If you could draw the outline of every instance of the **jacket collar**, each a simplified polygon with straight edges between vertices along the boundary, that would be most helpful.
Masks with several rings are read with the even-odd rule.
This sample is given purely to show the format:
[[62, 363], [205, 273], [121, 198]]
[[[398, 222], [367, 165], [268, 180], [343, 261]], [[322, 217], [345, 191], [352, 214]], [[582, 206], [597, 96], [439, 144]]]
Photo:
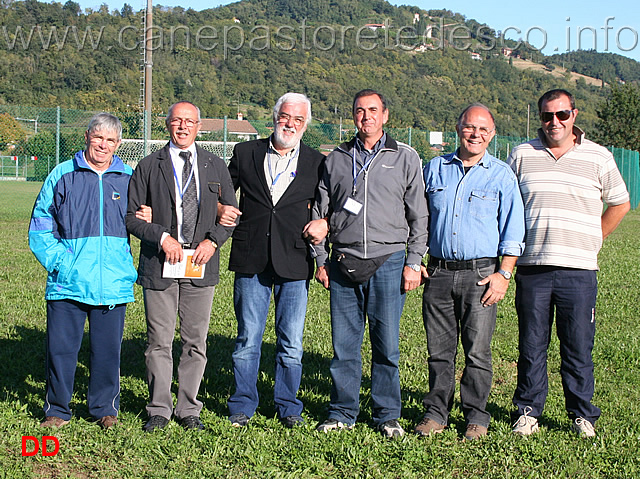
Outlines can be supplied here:
[[[386, 136], [386, 140], [384, 145], [380, 150], [387, 150], [398, 151], [398, 144], [387, 132]], [[340, 145], [338, 148], [343, 151], [349, 153], [354, 149], [357, 138], [355, 135], [351, 140]]]
[[[100, 173], [120, 173], [124, 172], [124, 163], [121, 158], [114, 154], [111, 163], [107, 169]], [[78, 168], [90, 170], [96, 172], [87, 162], [85, 157], [84, 150], [82, 150], [75, 153], [74, 160]]]

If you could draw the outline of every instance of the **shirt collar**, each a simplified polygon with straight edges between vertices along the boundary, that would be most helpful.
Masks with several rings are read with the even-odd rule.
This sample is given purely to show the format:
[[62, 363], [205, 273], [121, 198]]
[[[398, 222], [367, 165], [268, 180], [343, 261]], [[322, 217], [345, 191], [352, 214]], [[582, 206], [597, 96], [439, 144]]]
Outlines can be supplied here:
[[268, 151], [270, 154], [274, 154], [279, 156], [282, 158], [286, 158], [290, 157], [296, 153], [296, 152], [300, 147], [301, 141], [297, 141], [299, 142], [286, 154], [282, 156], [275, 148], [273, 144], [272, 137], [271, 135], [269, 138], [269, 147]]
[[[585, 132], [580, 128], [574, 125], [572, 130], [576, 138], [575, 146], [578, 146], [582, 144], [585, 138]], [[548, 147], [544, 133], [543, 129], [539, 127], [538, 132], [538, 137], [539, 139], [545, 147]]]
[[[483, 156], [477, 163], [485, 168], [489, 168], [491, 156], [486, 149]], [[456, 151], [450, 154], [445, 157], [445, 163], [453, 163], [455, 159], [462, 164], [462, 160], [458, 157], [459, 147]]]
[[[386, 143], [386, 132], [383, 131], [383, 135], [382, 136], [370, 151], [373, 153], [377, 153]], [[367, 151], [364, 146], [364, 144], [361, 140], [357, 134], [355, 144], [356, 150], [359, 152]]]
[[176, 157], [179, 156], [179, 153], [185, 151], [189, 151], [191, 154], [191, 158], [196, 158], [196, 148], [195, 143], [192, 143], [188, 148], [183, 150], [179, 148], [170, 141], [170, 152], [176, 156]]

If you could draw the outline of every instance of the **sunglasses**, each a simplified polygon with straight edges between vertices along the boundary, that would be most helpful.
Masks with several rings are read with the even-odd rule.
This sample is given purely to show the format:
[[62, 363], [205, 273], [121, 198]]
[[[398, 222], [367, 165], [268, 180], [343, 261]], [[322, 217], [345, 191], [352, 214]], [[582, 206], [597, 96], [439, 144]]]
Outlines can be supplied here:
[[565, 121], [570, 118], [571, 114], [572, 114], [573, 110], [562, 110], [555, 112], [540, 112], [540, 117], [543, 122], [548, 122], [552, 121], [555, 115], [560, 121]]

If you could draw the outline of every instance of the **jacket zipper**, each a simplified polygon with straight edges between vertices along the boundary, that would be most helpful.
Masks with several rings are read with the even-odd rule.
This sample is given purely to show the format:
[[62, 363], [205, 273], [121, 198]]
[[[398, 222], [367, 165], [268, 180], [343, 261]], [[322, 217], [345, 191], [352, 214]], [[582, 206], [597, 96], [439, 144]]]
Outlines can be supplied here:
[[100, 305], [104, 305], [103, 290], [103, 253], [104, 247], [103, 243], [104, 239], [104, 205], [103, 175], [98, 174], [99, 184], [100, 216], [100, 240], [99, 263], [100, 265], [99, 270], [100, 282], [99, 286], [100, 300]]
[[367, 207], [368, 185], [367, 177], [368, 175], [368, 170], [365, 170], [363, 179], [364, 183], [364, 201], [363, 210], [364, 208], [363, 217], [364, 224], [363, 227], [364, 253], [364, 259], [368, 258], [367, 237]]

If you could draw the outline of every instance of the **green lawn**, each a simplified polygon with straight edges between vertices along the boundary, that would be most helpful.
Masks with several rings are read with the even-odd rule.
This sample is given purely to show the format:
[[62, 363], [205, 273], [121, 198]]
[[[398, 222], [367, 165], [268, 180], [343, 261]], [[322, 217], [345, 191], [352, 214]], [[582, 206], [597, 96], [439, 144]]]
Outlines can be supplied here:
[[[640, 339], [640, 255], [638, 245], [640, 234], [640, 211], [631, 212], [606, 243], [600, 255], [601, 267], [597, 317], [598, 327], [595, 350], [596, 404], [603, 408], [595, 440], [580, 440], [571, 433], [560, 384], [558, 341], [553, 338], [549, 356], [550, 393], [541, 422], [542, 432], [529, 438], [515, 437], [510, 431], [511, 396], [515, 387], [517, 352], [517, 321], [513, 304], [513, 284], [498, 311], [498, 323], [493, 343], [494, 383], [488, 406], [494, 418], [487, 438], [476, 443], [461, 442], [464, 423], [457, 401], [453, 409], [452, 427], [438, 437], [422, 439], [408, 433], [402, 440], [386, 440], [370, 426], [370, 365], [365, 364], [361, 398], [363, 410], [354, 431], [323, 435], [313, 431], [317, 421], [324, 419], [330, 391], [329, 366], [331, 351], [328, 293], [317, 284], [312, 284], [305, 336], [304, 371], [300, 395], [305, 404], [306, 427], [294, 430], [284, 429], [275, 418], [272, 395], [274, 342], [272, 317], [266, 331], [259, 387], [263, 401], [249, 427], [239, 430], [228, 426], [226, 404], [232, 383], [231, 356], [236, 325], [232, 308], [232, 275], [226, 272], [216, 290], [209, 337], [209, 360], [201, 392], [206, 432], [187, 432], [173, 422], [167, 429], [153, 434], [142, 433], [147, 395], [144, 363], [145, 327], [140, 288], [136, 286], [136, 303], [129, 306], [122, 355], [121, 425], [105, 432], [89, 419], [85, 401], [88, 376], [88, 344], [81, 349], [72, 406], [75, 416], [69, 425], [52, 433], [39, 430], [44, 390], [45, 272], [30, 253], [27, 243], [28, 218], [40, 184], [0, 181], [0, 478], [215, 477], [366, 477], [615, 478], [640, 476]], [[427, 388], [426, 345], [420, 310], [420, 291], [409, 293], [401, 326], [401, 380], [403, 395], [403, 426], [410, 431], [423, 415], [421, 399]], [[21, 436], [39, 436], [55, 433], [60, 443], [60, 453], [52, 457], [21, 457]], [[370, 358], [369, 344], [365, 341], [363, 358]], [[229, 245], [223, 246], [223, 262], [226, 266]]]

